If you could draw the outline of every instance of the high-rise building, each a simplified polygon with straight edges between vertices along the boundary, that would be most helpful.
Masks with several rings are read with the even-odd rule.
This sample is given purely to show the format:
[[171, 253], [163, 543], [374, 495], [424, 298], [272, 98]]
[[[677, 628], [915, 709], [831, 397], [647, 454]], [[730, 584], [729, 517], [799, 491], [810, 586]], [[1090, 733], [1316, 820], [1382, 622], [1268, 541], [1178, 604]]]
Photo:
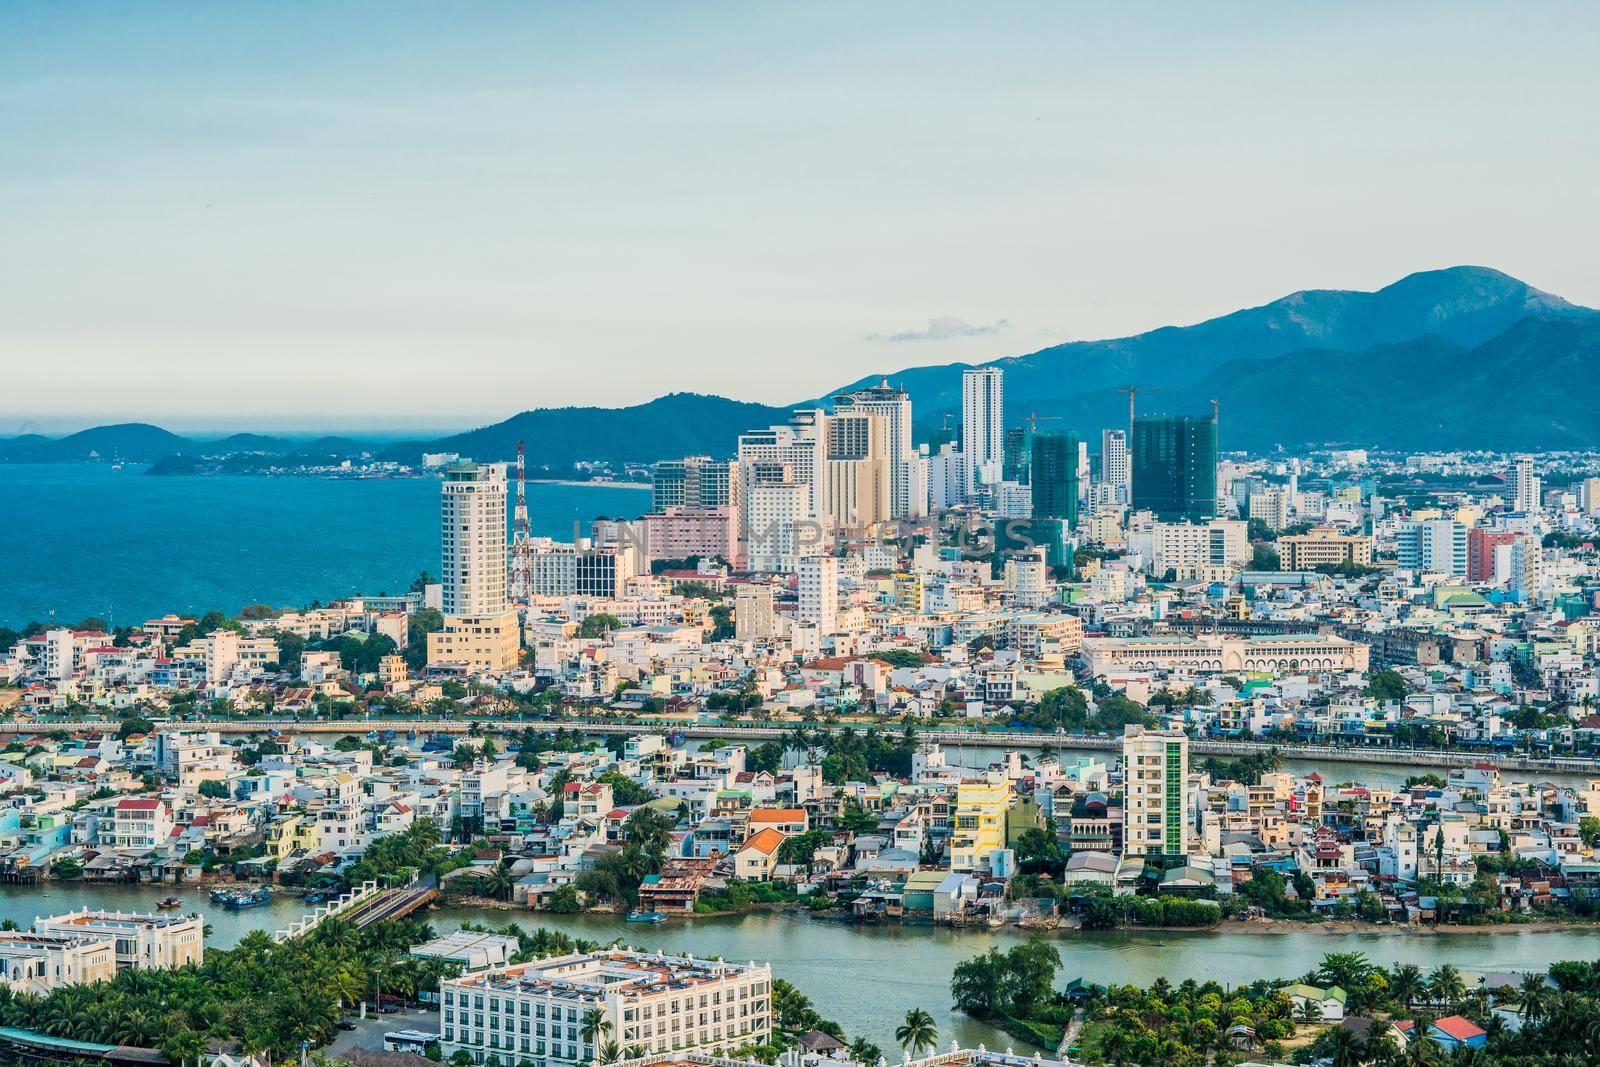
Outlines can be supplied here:
[[478, 464], [468, 461], [447, 469], [442, 489], [441, 534], [443, 612], [448, 615], [475, 616], [496, 614], [507, 609], [507, 502], [506, 466], [502, 463]]
[[739, 436], [738, 457], [745, 500], [745, 524], [747, 528], [751, 517], [750, 499], [753, 485], [762, 482], [798, 482], [808, 489], [808, 517], [822, 524], [828, 523], [827, 413], [810, 409], [796, 412], [788, 424], [750, 431]]
[[1029, 483], [1031, 475], [1031, 457], [1033, 433], [1029, 426], [1008, 427], [1004, 433], [1002, 472], [1003, 480], [1025, 485]]
[[1001, 480], [1003, 459], [1003, 406], [1002, 371], [996, 367], [979, 367], [966, 370], [963, 374], [962, 447], [970, 471], [969, 486], [986, 485]]
[[1517, 535], [1511, 530], [1492, 530], [1476, 526], [1467, 531], [1467, 561], [1466, 578], [1472, 582], [1492, 582], [1496, 580], [1496, 550], [1503, 545], [1510, 545]]
[[1407, 520], [1396, 523], [1395, 529], [1397, 566], [1402, 569], [1431, 573], [1466, 577], [1468, 573], [1468, 529], [1451, 519], [1431, 519], [1427, 520]]
[[1080, 444], [1077, 434], [1040, 432], [1033, 435], [1031, 464], [1032, 478], [1031, 489], [1032, 517], [1064, 520], [1071, 527], [1075, 527], [1078, 519]]
[[800, 559], [797, 588], [798, 598], [797, 619], [802, 625], [814, 627], [824, 636], [837, 632], [838, 575], [838, 559], [832, 556], [807, 556]]
[[1130, 501], [1131, 475], [1131, 466], [1126, 429], [1104, 429], [1101, 436], [1101, 481], [1112, 488], [1111, 502], [1125, 504]]
[[755, 572], [793, 573], [797, 568], [800, 554], [813, 523], [809, 484], [794, 480], [782, 481], [757, 481], [747, 485], [748, 514], [746, 528], [748, 569]]
[[1262, 522], [1270, 532], [1280, 531], [1289, 525], [1291, 520], [1291, 502], [1289, 493], [1281, 489], [1272, 488], [1250, 493], [1248, 500], [1248, 518]]
[[938, 511], [959, 506], [968, 500], [967, 478], [969, 469], [964, 456], [951, 444], [947, 443], [940, 446], [927, 457], [925, 464], [928, 506], [932, 510]]
[[891, 519], [893, 493], [892, 470], [888, 449], [888, 419], [874, 412], [850, 405], [835, 412], [827, 421], [827, 459], [828, 513], [837, 527], [862, 529]]
[[1516, 535], [1508, 550], [1509, 562], [1508, 589], [1520, 600], [1526, 601], [1538, 598], [1542, 587], [1544, 571], [1542, 542], [1539, 537], [1524, 533]]
[[663, 513], [669, 508], [718, 508], [732, 506], [738, 502], [739, 470], [737, 461], [716, 460], [703, 456], [693, 456], [677, 460], [662, 461], [655, 467], [652, 489], [652, 512]]
[[1125, 727], [1123, 744], [1124, 814], [1124, 858], [1129, 859], [1182, 857], [1187, 855], [1189, 846], [1188, 783], [1188, 737], [1180, 730], [1152, 730], [1136, 725]]
[[1523, 455], [1515, 457], [1508, 478], [1508, 490], [1511, 500], [1512, 510], [1519, 513], [1532, 514], [1541, 510], [1541, 480], [1534, 472], [1532, 457]]
[[428, 665], [453, 665], [475, 672], [499, 673], [515, 667], [520, 643], [517, 613], [508, 607], [507, 502], [506, 466], [502, 463], [478, 464], [468, 460], [446, 470], [441, 499], [441, 536], [443, 629], [427, 635]]
[[877, 415], [884, 420], [886, 453], [889, 465], [890, 485], [890, 517], [897, 519], [916, 519], [927, 514], [927, 495], [925, 467], [913, 442], [912, 407], [910, 394], [890, 386], [885, 378], [878, 386], [860, 389], [835, 399], [835, 415], [851, 409]]
[[1217, 424], [1214, 417], [1167, 416], [1139, 416], [1134, 420], [1131, 447], [1131, 499], [1134, 510], [1150, 510], [1162, 521], [1207, 521], [1217, 516]]
[[1584, 478], [1580, 485], [1580, 506], [1585, 513], [1592, 516], [1600, 513], [1600, 478]]

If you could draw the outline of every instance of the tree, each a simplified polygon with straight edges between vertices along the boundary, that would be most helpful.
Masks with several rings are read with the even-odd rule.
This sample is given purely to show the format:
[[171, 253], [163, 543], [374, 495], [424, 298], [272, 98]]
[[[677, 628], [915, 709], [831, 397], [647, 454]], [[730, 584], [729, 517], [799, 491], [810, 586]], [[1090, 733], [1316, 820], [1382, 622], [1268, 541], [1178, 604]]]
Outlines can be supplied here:
[[225, 799], [231, 796], [226, 781], [211, 779], [200, 782], [197, 791], [200, 796], [213, 799]]
[[603, 1037], [611, 1032], [613, 1027], [610, 1021], [606, 1018], [603, 1010], [599, 1008], [590, 1008], [583, 1014], [580, 1032], [580, 1036], [584, 1043], [591, 1046], [596, 1046]]
[[1466, 986], [1458, 968], [1450, 964], [1442, 964], [1430, 974], [1428, 983], [1430, 995], [1435, 1001], [1447, 1007], [1452, 1006], [1461, 1000], [1466, 995]]
[[1367, 684], [1363, 694], [1380, 702], [1401, 701], [1409, 694], [1409, 688], [1399, 672], [1390, 668], [1369, 673]]
[[895, 1038], [902, 1048], [914, 1056], [925, 1050], [936, 1046], [938, 1035], [937, 1028], [931, 1016], [924, 1009], [916, 1008], [907, 1012], [903, 1024], [896, 1029]]
[[596, 613], [585, 618], [579, 627], [577, 636], [581, 638], [599, 638], [622, 626], [620, 619], [614, 615], [606, 613]]

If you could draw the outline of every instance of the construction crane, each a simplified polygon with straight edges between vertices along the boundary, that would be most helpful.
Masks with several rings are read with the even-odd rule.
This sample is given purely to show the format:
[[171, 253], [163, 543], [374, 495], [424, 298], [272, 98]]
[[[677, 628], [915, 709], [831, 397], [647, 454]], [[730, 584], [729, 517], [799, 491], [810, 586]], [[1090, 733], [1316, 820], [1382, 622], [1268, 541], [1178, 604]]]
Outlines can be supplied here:
[[1140, 392], [1160, 391], [1161, 387], [1149, 387], [1134, 385], [1126, 385], [1117, 387], [1116, 391], [1127, 394], [1128, 398], [1128, 426], [1129, 440], [1131, 445], [1135, 412], [1135, 395]]
[[1026, 416], [1019, 421], [1029, 424], [1029, 431], [1031, 436], [1037, 433], [1037, 422], [1042, 421], [1059, 421], [1060, 417], [1056, 416], [1040, 416], [1035, 411]]

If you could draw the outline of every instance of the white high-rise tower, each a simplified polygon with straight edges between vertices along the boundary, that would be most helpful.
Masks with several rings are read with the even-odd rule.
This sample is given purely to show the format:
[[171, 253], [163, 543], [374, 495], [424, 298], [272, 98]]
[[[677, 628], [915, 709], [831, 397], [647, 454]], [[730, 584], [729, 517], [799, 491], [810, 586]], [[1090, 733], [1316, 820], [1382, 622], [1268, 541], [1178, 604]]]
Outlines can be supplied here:
[[427, 635], [429, 665], [457, 665], [473, 672], [502, 673], [515, 667], [520, 647], [518, 614], [509, 608], [508, 585], [506, 464], [498, 463], [479, 464], [466, 460], [446, 470], [441, 499], [441, 540], [443, 629]]
[[962, 442], [964, 455], [970, 472], [969, 485], [991, 484], [1000, 480], [1004, 446], [1002, 410], [1003, 404], [1002, 371], [995, 367], [978, 367], [963, 372]]
[[1508, 487], [1512, 500], [1512, 511], [1527, 514], [1537, 513], [1540, 509], [1541, 479], [1534, 473], [1533, 461], [1530, 456], [1523, 455], [1515, 457], [1510, 474]]

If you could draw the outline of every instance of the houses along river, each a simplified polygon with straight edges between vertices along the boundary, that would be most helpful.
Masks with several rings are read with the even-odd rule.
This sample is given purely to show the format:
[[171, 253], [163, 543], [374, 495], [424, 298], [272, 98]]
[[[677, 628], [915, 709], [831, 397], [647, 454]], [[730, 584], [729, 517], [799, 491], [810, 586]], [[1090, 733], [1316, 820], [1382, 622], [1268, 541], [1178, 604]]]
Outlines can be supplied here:
[[[942, 1039], [1002, 1048], [1020, 1043], [951, 1011], [948, 980], [955, 965], [993, 946], [1008, 948], [1027, 937], [1019, 930], [954, 930], [924, 926], [860, 927], [789, 912], [686, 920], [646, 927], [598, 915], [554, 915], [446, 907], [425, 916], [439, 932], [448, 931], [469, 920], [542, 926], [602, 942], [619, 938], [645, 949], [683, 950], [735, 960], [770, 961], [776, 974], [803, 989], [824, 1016], [837, 1020], [850, 1034], [865, 1034], [894, 1058], [893, 1030], [908, 1009], [921, 1006], [934, 1016]], [[1600, 928], [1441, 934], [1339, 932], [1308, 927], [1291, 930], [1195, 932], [1059, 932], [1051, 935], [1063, 958], [1062, 979], [1146, 984], [1162, 976], [1175, 983], [1190, 978], [1242, 983], [1261, 977], [1298, 977], [1331, 951], [1360, 951], [1379, 963], [1413, 962], [1427, 969], [1449, 962], [1468, 972], [1541, 969], [1560, 959], [1600, 959]], [[0, 886], [0, 916], [26, 928], [35, 918], [85, 907], [149, 911], [171, 888], [48, 883]], [[201, 911], [212, 926], [211, 946], [228, 947], [252, 929], [277, 930], [298, 918], [304, 909], [295, 897], [284, 895], [259, 908], [231, 912], [211, 906], [202, 889], [178, 889], [188, 911]]]

